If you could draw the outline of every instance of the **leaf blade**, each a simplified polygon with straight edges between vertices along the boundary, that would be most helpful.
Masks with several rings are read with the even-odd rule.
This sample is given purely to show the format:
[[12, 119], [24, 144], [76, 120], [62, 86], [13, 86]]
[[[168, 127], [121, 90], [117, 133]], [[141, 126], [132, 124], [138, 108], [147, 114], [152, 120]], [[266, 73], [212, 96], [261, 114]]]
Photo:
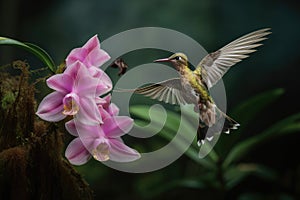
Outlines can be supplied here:
[[265, 141], [274, 137], [278, 137], [287, 134], [293, 133], [299, 131], [300, 131], [300, 125], [298, 121], [300, 120], [300, 113], [297, 113], [278, 122], [264, 131], [260, 134], [252, 137], [238, 144], [231, 149], [226, 158], [224, 161], [223, 166], [225, 168], [229, 166], [232, 162], [236, 162], [237, 161], [242, 157], [250, 152], [252, 149]]
[[8, 45], [20, 47], [28, 51], [33, 54], [45, 64], [51, 71], [55, 73], [55, 68], [56, 68], [55, 64], [53, 60], [46, 51], [36, 45], [29, 43], [25, 43], [9, 38], [4, 37], [0, 37], [0, 45]]

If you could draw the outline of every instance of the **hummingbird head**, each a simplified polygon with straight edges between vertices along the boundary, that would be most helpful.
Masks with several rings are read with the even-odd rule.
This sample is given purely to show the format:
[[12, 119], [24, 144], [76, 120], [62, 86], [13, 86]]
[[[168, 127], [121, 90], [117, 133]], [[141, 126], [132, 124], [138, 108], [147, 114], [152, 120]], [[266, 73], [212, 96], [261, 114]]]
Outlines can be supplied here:
[[186, 55], [182, 53], [176, 53], [170, 56], [171, 57], [156, 60], [153, 62], [171, 62], [177, 70], [180, 70], [182, 67], [187, 66], [188, 66], [188, 60]]

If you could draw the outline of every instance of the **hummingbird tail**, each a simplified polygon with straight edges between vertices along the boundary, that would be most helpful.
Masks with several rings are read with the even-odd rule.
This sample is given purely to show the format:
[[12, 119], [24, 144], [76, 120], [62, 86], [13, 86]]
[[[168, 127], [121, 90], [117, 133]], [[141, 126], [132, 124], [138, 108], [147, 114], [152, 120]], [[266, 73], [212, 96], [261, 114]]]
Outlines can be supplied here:
[[[200, 123], [198, 127], [197, 134], [197, 145], [200, 147], [203, 143], [204, 145], [205, 138], [206, 140], [206, 135], [209, 127], [207, 125]], [[213, 138], [209, 139], [208, 137], [208, 140], [210, 140]]]
[[239, 129], [237, 128], [241, 125], [240, 124], [227, 115], [225, 114], [224, 113], [225, 120], [222, 132], [227, 133], [225, 134], [229, 134], [230, 133], [230, 129], [231, 130]]
[[[213, 140], [214, 135], [207, 135], [208, 130], [209, 126], [208, 126], [204, 123], [200, 121], [197, 132], [197, 143], [199, 147], [204, 144], [206, 140], [211, 141]], [[223, 124], [222, 132], [229, 134], [231, 130], [239, 129], [237, 128], [241, 125], [233, 119], [227, 115], [225, 113], [221, 112], [223, 116], [225, 119], [224, 126]]]

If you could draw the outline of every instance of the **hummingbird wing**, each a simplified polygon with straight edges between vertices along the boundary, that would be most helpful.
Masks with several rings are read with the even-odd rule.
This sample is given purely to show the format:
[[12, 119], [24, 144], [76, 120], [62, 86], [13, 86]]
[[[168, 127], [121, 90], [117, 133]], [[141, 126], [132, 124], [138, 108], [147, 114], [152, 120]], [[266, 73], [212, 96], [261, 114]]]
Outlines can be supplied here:
[[265, 40], [267, 35], [271, 34], [270, 28], [264, 28], [266, 29], [261, 29], [250, 33], [239, 38], [235, 40], [218, 50], [205, 56], [200, 62], [194, 72], [196, 74], [201, 75], [203, 79], [206, 83], [208, 88], [210, 88], [217, 83], [228, 70], [230, 67], [239, 62], [243, 59], [249, 56], [248, 54], [256, 51], [255, 48], [262, 45], [258, 42]]
[[195, 96], [187, 95], [184, 91], [183, 87], [182, 87], [180, 78], [175, 78], [171, 79], [168, 79], [168, 80], [153, 84], [144, 87], [138, 88], [134, 90], [134, 93], [142, 94], [151, 98], [154, 99], [168, 103], [175, 104], [184, 104], [197, 102], [196, 98]]

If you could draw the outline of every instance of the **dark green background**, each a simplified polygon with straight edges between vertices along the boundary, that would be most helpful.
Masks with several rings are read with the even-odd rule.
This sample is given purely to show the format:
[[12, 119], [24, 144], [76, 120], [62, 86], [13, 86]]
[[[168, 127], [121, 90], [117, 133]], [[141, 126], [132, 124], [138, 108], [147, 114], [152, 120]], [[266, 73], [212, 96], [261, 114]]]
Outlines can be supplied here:
[[[169, 28], [183, 33], [193, 38], [209, 51], [216, 50], [237, 37], [260, 28], [271, 27], [273, 33], [259, 50], [230, 71], [223, 79], [226, 88], [229, 110], [239, 103], [253, 96], [258, 93], [277, 88], [284, 88], [285, 92], [283, 96], [260, 113], [260, 120], [254, 122], [250, 130], [256, 131], [281, 119], [299, 111], [299, 85], [300, 59], [299, 55], [300, 33], [300, 1], [258, 0], [245, 1], [229, 0], [220, 1], [214, 0], [143, 1], [137, 0], [123, 1], [119, 0], [103, 1], [91, 0], [87, 1], [81, 0], [42, 1], [32, 0], [1, 0], [0, 5], [0, 35], [34, 43], [45, 49], [54, 59], [57, 64], [61, 63], [72, 48], [80, 46], [90, 37], [97, 34], [102, 41], [109, 37], [122, 31], [134, 28], [151, 26]], [[300, 197], [300, 163], [297, 154], [299, 150], [299, 133], [287, 136], [271, 140], [248, 156], [245, 160], [264, 164], [277, 170], [281, 178], [275, 183], [264, 181], [251, 176], [227, 194], [228, 199], [241, 198], [244, 193], [259, 194], [264, 193], [274, 195], [279, 199], [295, 199]], [[133, 199], [148, 198], [141, 187], [157, 180], [158, 187], [178, 176], [186, 169], [188, 160], [185, 156], [161, 171], [145, 174], [129, 174], [120, 172], [107, 168], [100, 163], [92, 162], [79, 169], [95, 191], [96, 199]], [[0, 64], [3, 65], [17, 59], [26, 60], [35, 68], [42, 67], [41, 63], [23, 51], [12, 47], [0, 47]], [[208, 198], [212, 191], [174, 187], [159, 194], [154, 198]], [[136, 51], [136, 60], [128, 59], [129, 68], [137, 64], [147, 63], [154, 59], [152, 53], [142, 55]], [[113, 80], [117, 81], [116, 71], [110, 70]], [[290, 176], [296, 180], [288, 181]], [[167, 176], [162, 181], [161, 176]], [[135, 57], [133, 52], [130, 57]]]

